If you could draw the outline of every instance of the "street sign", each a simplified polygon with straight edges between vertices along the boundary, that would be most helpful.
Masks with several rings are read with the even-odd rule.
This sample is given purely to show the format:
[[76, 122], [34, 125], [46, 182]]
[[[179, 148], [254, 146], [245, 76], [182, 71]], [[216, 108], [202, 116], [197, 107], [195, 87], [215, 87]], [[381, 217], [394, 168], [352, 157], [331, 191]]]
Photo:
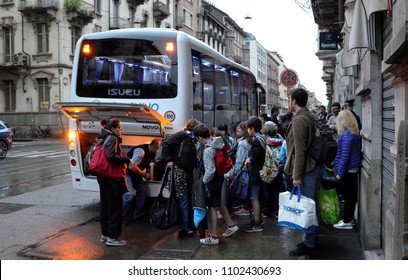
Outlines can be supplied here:
[[298, 80], [298, 78], [297, 74], [294, 70], [288, 69], [287, 69], [283, 71], [280, 76], [280, 81], [282, 85], [288, 87], [292, 87], [297, 84]]

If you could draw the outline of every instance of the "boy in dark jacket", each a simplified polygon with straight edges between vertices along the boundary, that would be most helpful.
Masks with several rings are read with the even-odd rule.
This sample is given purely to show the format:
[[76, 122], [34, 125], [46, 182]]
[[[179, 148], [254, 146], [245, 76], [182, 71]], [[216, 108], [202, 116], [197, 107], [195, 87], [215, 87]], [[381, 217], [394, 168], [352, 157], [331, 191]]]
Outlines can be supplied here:
[[263, 137], [260, 132], [262, 128], [262, 123], [260, 119], [256, 117], [251, 117], [247, 122], [247, 127], [249, 136], [252, 137], [252, 143], [251, 148], [249, 152], [249, 158], [246, 163], [249, 163], [249, 168], [248, 170], [250, 178], [250, 195], [249, 199], [252, 206], [253, 215], [253, 219], [250, 223], [245, 226], [245, 232], [263, 232], [263, 227], [261, 217], [261, 210], [259, 198], [259, 195], [263, 188], [263, 182], [261, 179], [259, 171], [262, 169], [265, 159], [265, 149], [258, 137]]

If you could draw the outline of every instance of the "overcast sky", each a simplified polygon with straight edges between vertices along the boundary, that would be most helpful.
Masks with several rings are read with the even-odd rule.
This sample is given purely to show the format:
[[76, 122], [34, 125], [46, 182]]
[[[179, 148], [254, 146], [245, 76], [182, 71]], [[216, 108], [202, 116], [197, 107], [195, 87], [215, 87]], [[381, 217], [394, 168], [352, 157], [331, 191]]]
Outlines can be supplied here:
[[[215, 6], [226, 13], [240, 26], [247, 32], [251, 32], [266, 50], [273, 51], [277, 51], [282, 57], [286, 66], [296, 71], [301, 82], [305, 85], [308, 90], [315, 92], [317, 97], [323, 104], [327, 104], [326, 95], [326, 86], [322, 79], [322, 61], [319, 60], [316, 55], [318, 44], [317, 45], [318, 28], [314, 21], [312, 11], [306, 12], [295, 3], [295, 0], [208, 0]], [[297, 0], [296, 2], [302, 3], [311, 2], [305, 0]], [[244, 19], [248, 15], [253, 19]]]

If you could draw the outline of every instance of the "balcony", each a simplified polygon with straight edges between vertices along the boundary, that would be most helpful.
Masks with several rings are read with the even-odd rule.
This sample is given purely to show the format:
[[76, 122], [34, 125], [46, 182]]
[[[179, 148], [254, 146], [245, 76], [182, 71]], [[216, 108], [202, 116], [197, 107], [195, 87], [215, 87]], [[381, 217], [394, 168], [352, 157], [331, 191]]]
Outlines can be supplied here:
[[22, 0], [17, 10], [27, 17], [27, 20], [31, 22], [41, 20], [47, 21], [51, 21], [55, 20], [56, 16], [59, 6], [58, 0]]
[[339, 16], [339, 10], [343, 10], [344, 1], [340, 0], [311, 0], [312, 7], [313, 11], [314, 20], [318, 25], [320, 29], [325, 29], [332, 32], [339, 31], [341, 30], [343, 23], [340, 23]]
[[161, 21], [165, 19], [170, 16], [169, 6], [165, 4], [158, 0], [156, 0], [153, 4], [153, 15], [155, 19]]
[[65, 2], [64, 5], [64, 11], [66, 12], [67, 20], [72, 24], [83, 26], [87, 25], [87, 24], [92, 22], [95, 17], [95, 10], [94, 5], [90, 4], [86, 2], [82, 1], [81, 5], [76, 7], [68, 7], [70, 8], [65, 7]]
[[127, 3], [131, 6], [137, 7], [138, 6], [142, 5], [146, 2], [148, 2], [148, 0], [127, 0]]

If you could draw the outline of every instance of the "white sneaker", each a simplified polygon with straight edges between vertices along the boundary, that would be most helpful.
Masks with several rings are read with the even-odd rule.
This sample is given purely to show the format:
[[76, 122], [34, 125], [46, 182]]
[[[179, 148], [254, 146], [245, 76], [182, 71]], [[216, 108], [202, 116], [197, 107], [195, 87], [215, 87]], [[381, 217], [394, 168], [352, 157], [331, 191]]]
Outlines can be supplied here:
[[219, 239], [217, 238], [215, 238], [211, 236], [209, 237], [200, 239], [200, 243], [207, 245], [215, 245], [219, 244]]
[[105, 243], [106, 242], [108, 237], [103, 235], [101, 235], [100, 241], [101, 243]]
[[123, 246], [127, 244], [128, 243], [124, 240], [117, 239], [111, 238], [108, 237], [105, 243], [106, 245], [111, 246]]
[[217, 210], [217, 215], [218, 219], [223, 219], [223, 218], [222, 214], [218, 211]]
[[223, 233], [222, 234], [223, 237], [229, 237], [239, 230], [238, 226], [236, 225], [235, 225], [231, 227], [227, 226], [227, 228], [225, 232]]
[[332, 226], [337, 229], [353, 229], [353, 224], [351, 222], [347, 223], [343, 223], [345, 222], [342, 220]]

